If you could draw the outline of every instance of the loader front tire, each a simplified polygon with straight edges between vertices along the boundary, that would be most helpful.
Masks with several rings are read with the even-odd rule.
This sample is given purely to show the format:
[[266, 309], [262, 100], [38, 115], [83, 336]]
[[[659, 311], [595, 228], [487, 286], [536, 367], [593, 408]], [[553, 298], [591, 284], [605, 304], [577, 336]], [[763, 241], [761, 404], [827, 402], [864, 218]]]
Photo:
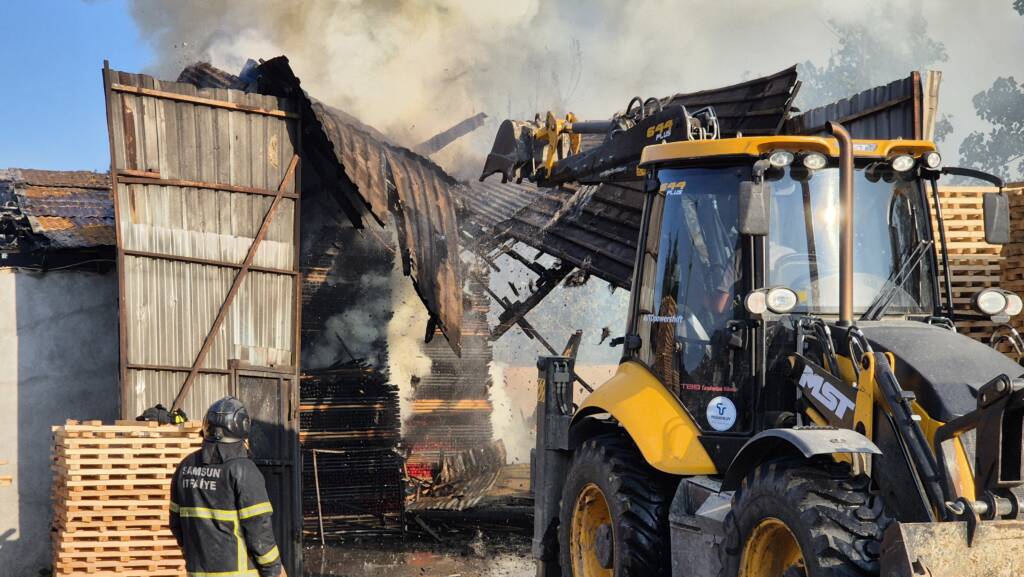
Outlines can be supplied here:
[[759, 466], [746, 477], [734, 495], [732, 507], [725, 520], [725, 537], [720, 553], [725, 577], [862, 577], [879, 574], [878, 558], [882, 533], [890, 521], [884, 512], [881, 498], [869, 493], [870, 479], [863, 475], [851, 476], [848, 465], [828, 462], [812, 465], [802, 461], [775, 461]]
[[652, 468], [646, 463], [633, 443], [623, 435], [609, 432], [587, 439], [575, 452], [564, 486], [560, 510], [559, 537], [560, 562], [563, 577], [668, 577], [670, 565], [668, 515], [674, 488], [678, 481]]

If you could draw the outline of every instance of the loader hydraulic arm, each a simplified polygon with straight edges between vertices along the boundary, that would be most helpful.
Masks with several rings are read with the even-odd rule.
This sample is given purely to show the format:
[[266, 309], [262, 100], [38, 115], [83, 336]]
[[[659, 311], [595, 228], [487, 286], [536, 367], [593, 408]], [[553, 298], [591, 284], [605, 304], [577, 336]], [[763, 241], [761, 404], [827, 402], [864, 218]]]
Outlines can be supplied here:
[[[492, 174], [501, 173], [503, 182], [528, 180], [546, 188], [571, 183], [596, 184], [604, 182], [636, 180], [643, 175], [637, 168], [643, 149], [649, 145], [682, 140], [718, 139], [720, 130], [717, 117], [713, 109], [707, 106], [691, 113], [683, 104], [664, 106], [656, 98], [642, 102], [635, 97], [624, 112], [607, 121], [579, 121], [571, 112], [562, 120], [549, 111], [542, 123], [539, 115], [531, 122], [507, 120], [501, 124], [481, 175], [481, 181]], [[598, 144], [584, 148], [584, 135], [590, 135]]]

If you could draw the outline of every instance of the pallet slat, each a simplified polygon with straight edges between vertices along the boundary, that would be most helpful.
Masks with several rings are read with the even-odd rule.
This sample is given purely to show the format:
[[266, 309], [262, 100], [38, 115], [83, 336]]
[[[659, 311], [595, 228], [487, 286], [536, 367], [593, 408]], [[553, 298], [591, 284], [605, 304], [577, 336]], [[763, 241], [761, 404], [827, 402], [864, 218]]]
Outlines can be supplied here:
[[166, 425], [121, 420], [112, 425], [96, 421], [84, 422], [68, 421], [64, 426], [54, 427], [53, 463], [54, 481], [52, 492], [54, 506], [52, 538], [55, 577], [142, 577], [177, 577], [185, 575], [183, 559], [168, 526], [168, 502], [170, 481], [177, 463], [201, 446], [200, 424]]

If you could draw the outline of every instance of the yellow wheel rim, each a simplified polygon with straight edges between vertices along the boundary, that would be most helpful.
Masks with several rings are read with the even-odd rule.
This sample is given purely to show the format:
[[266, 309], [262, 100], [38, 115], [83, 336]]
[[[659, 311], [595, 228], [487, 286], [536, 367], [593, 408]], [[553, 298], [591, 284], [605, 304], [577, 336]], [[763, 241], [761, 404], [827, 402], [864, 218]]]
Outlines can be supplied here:
[[570, 557], [574, 577], [613, 577], [614, 569], [602, 567], [596, 551], [597, 533], [600, 526], [611, 523], [611, 516], [607, 501], [602, 491], [596, 484], [591, 483], [582, 488], [576, 499], [571, 520]]
[[740, 564], [739, 577], [781, 577], [786, 570], [793, 566], [803, 567], [804, 563], [801, 549], [794, 535], [784, 522], [776, 518], [768, 518], [761, 521], [750, 534], [744, 546]]

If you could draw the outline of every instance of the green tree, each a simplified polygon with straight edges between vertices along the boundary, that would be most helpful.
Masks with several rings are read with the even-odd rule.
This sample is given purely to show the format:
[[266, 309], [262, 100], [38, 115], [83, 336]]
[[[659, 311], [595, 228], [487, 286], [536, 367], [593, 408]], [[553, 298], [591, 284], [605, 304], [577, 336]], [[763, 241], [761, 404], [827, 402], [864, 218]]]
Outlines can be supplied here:
[[[999, 77], [990, 88], [974, 96], [973, 103], [978, 116], [990, 124], [992, 128], [987, 132], [976, 131], [967, 136], [960, 146], [961, 161], [966, 165], [988, 171], [1006, 178], [1019, 178], [1024, 172], [1024, 86], [1017, 83], [1013, 77]], [[1024, 11], [1024, 0], [1017, 0], [1015, 7], [1019, 4]]]
[[819, 66], [810, 61], [802, 63], [799, 70], [803, 84], [799, 96], [799, 105], [805, 109], [816, 107], [850, 96], [866, 89], [904, 77], [912, 70], [922, 70], [947, 60], [948, 56], [944, 44], [928, 36], [928, 23], [922, 13], [916, 12], [905, 19], [893, 19], [885, 16], [894, 6], [893, 2], [887, 2], [876, 7], [879, 17], [865, 18], [864, 22], [846, 23], [830, 20], [828, 24], [839, 40], [839, 46], [825, 64]]
[[1013, 6], [1016, 11], [1022, 15], [1024, 15], [1024, 0], [1015, 0]]

